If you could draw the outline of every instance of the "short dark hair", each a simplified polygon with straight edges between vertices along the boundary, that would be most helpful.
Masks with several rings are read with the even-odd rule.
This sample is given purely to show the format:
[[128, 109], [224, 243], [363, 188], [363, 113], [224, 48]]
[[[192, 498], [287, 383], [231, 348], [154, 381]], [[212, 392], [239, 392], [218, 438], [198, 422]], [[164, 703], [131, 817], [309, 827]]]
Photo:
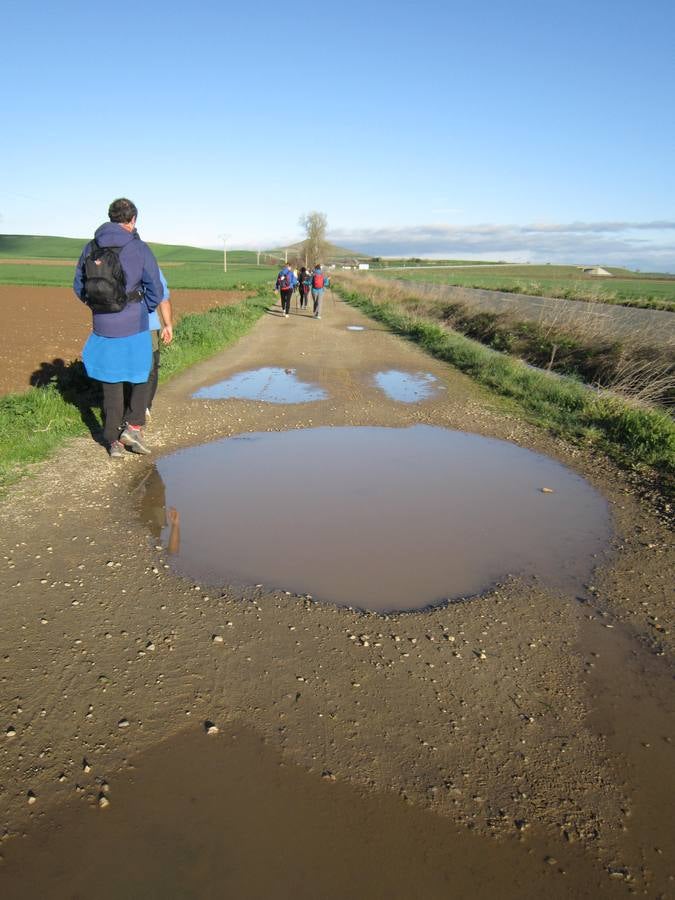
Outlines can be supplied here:
[[111, 222], [120, 223], [129, 223], [138, 214], [138, 210], [133, 202], [125, 198], [120, 198], [115, 200], [110, 204], [108, 212], [109, 218]]

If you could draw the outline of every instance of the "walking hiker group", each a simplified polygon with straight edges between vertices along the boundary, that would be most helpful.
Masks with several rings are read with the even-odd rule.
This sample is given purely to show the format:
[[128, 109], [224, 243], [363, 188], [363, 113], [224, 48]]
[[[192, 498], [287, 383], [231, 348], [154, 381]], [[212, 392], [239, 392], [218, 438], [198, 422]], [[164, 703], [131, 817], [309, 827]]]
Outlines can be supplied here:
[[278, 273], [275, 288], [280, 294], [282, 314], [285, 318], [289, 318], [292, 295], [296, 289], [298, 293], [298, 306], [300, 310], [307, 310], [310, 291], [313, 302], [313, 316], [321, 320], [321, 310], [323, 297], [325, 289], [330, 287], [330, 280], [323, 272], [321, 265], [317, 263], [312, 271], [303, 266], [297, 274], [287, 263]]
[[[97, 228], [93, 239], [86, 244], [77, 263], [73, 284], [75, 293], [92, 311], [92, 331], [83, 348], [82, 358], [88, 377], [101, 382], [104, 420], [103, 437], [111, 459], [124, 459], [127, 450], [139, 454], [150, 454], [144, 434], [157, 388], [161, 346], [173, 341], [173, 314], [167, 282], [149, 246], [141, 240], [136, 227], [138, 209], [129, 199], [120, 198], [112, 202], [108, 211], [109, 221]], [[306, 310], [311, 292], [314, 318], [320, 319], [324, 291], [331, 284], [318, 263], [311, 272], [303, 266], [299, 274], [286, 265], [278, 274], [275, 289], [280, 293], [283, 317], [289, 318], [292, 293], [298, 289], [300, 310]]]

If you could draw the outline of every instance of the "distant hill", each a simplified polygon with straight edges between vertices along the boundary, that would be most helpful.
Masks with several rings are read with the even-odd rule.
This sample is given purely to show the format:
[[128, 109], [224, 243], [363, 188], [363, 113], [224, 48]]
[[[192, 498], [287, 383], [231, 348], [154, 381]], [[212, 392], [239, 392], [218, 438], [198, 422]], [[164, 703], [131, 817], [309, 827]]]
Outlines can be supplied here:
[[87, 239], [32, 235], [9, 235], [1, 234], [0, 239], [0, 258], [23, 259], [77, 259]]
[[[84, 245], [90, 238], [74, 238], [34, 235], [0, 235], [0, 259], [64, 259], [77, 260]], [[199, 248], [181, 245], [171, 245], [148, 242], [159, 262], [174, 263], [220, 263], [223, 259], [222, 250]], [[228, 263], [254, 265], [256, 261], [256, 253], [252, 251], [227, 250]]]

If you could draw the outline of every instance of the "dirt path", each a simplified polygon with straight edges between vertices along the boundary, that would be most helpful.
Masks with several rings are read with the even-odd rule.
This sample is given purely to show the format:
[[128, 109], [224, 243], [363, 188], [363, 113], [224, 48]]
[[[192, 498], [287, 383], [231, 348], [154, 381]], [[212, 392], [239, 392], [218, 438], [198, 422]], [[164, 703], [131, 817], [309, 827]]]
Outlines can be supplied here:
[[[29, 841], [4, 841], [6, 896], [17, 896], [32, 849], [49, 842], [51, 823], [88, 815], [98, 835], [89, 853], [103, 855], [111, 833], [98, 830], [97, 797], [109, 789], [111, 812], [129, 796], [127, 760], [208, 719], [227, 734], [232, 726], [255, 730], [283, 760], [324, 779], [311, 802], [329, 805], [333, 829], [351, 828], [344, 808], [361, 809], [359, 797], [385, 791], [441, 814], [456, 830], [456, 878], [483, 898], [518, 871], [525, 881], [518, 896], [615, 897], [633, 893], [665, 897], [673, 888], [673, 761], [672, 638], [668, 630], [674, 557], [666, 522], [618, 471], [524, 424], [464, 377], [381, 329], [347, 306], [329, 299], [321, 323], [295, 313], [286, 321], [274, 309], [235, 347], [175, 380], [158, 394], [151, 436], [156, 455], [233, 434], [317, 426], [430, 424], [502, 438], [553, 456], [587, 478], [609, 500], [614, 522], [613, 558], [579, 597], [558, 596], [538, 584], [510, 581], [479, 599], [422, 613], [381, 617], [334, 608], [280, 591], [210, 587], [175, 577], [139, 518], [140, 492], [153, 460], [134, 456], [114, 465], [95, 442], [81, 438], [13, 490], [0, 509], [2, 633], [0, 637], [0, 834], [26, 831]], [[329, 399], [295, 406], [243, 401], [191, 401], [196, 387], [260, 365], [289, 367], [328, 390]], [[448, 388], [442, 395], [415, 405], [383, 400], [367, 377], [382, 367], [431, 372]], [[200, 769], [200, 751], [177, 748], [186, 770]], [[332, 779], [357, 789], [332, 808]], [[275, 778], [242, 765], [242, 778], [259, 779], [272, 792]], [[260, 863], [276, 852], [274, 838], [260, 838]], [[182, 771], [167, 765], [166, 795]], [[363, 807], [364, 830], [380, 821]], [[347, 324], [366, 325], [364, 332], [347, 332]]]

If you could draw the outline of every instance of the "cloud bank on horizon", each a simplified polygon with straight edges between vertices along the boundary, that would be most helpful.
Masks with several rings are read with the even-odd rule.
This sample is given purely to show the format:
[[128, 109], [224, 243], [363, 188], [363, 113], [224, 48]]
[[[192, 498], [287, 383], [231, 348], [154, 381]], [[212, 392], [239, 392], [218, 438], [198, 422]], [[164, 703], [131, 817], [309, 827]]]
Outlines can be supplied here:
[[457, 258], [569, 264], [601, 264], [655, 271], [675, 272], [675, 221], [656, 220], [642, 222], [614, 221], [555, 223], [512, 224], [448, 225], [437, 224], [416, 226], [349, 229], [345, 228], [331, 229], [329, 237], [335, 243], [373, 256]]

